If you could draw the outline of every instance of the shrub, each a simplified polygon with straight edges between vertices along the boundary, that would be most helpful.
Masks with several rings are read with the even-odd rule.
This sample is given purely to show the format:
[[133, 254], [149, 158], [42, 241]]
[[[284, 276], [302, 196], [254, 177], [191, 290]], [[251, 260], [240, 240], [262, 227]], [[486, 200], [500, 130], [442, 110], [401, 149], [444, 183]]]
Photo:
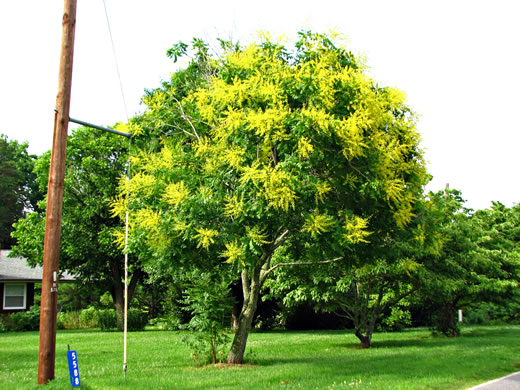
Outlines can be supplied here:
[[165, 318], [164, 316], [165, 328], [168, 330], [180, 330], [185, 328], [185, 327], [182, 322], [182, 318], [177, 311], [170, 310], [170, 311], [166, 313]]
[[62, 312], [58, 313], [57, 320], [57, 327], [59, 323], [62, 328], [60, 329], [79, 329], [82, 327], [80, 315], [80, 311], [72, 311], [70, 312]]
[[229, 282], [223, 274], [199, 273], [194, 272], [191, 279], [191, 285], [186, 288], [184, 303], [193, 316], [187, 327], [194, 331], [182, 340], [191, 349], [193, 361], [199, 366], [210, 362], [214, 364], [223, 361], [229, 340], [229, 335], [225, 332], [226, 324], [229, 324], [229, 315], [231, 311], [233, 301], [230, 297]]
[[4, 332], [8, 332], [10, 329], [10, 325], [9, 327], [10, 322], [10, 318], [6, 315], [4, 315], [0, 314], [0, 333]]
[[98, 327], [98, 311], [95, 307], [91, 307], [79, 311], [59, 312], [57, 318], [57, 325], [58, 329], [70, 329], [93, 328]]
[[100, 310], [98, 313], [98, 324], [101, 330], [104, 331], [112, 330], [117, 328], [117, 322], [115, 309], [108, 309], [104, 310]]
[[95, 307], [91, 306], [86, 309], [81, 310], [80, 315], [80, 323], [81, 327], [88, 328], [93, 328], [98, 327], [98, 311]]
[[9, 316], [8, 327], [8, 331], [33, 331], [39, 329], [40, 313], [40, 306], [34, 305], [28, 311], [24, 312], [20, 312], [14, 313]]
[[133, 308], [128, 310], [127, 317], [127, 327], [129, 331], [143, 331], [148, 322], [148, 314], [138, 309]]

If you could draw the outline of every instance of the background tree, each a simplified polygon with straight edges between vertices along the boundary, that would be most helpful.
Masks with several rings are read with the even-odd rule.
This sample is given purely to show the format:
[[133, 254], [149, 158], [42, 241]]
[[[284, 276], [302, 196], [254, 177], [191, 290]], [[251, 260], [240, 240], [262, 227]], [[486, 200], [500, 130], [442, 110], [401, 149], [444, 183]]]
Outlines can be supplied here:
[[[128, 157], [128, 140], [96, 130], [80, 128], [69, 137], [67, 151], [60, 253], [60, 269], [69, 271], [77, 276], [83, 284], [94, 285], [111, 292], [118, 317], [122, 319], [123, 298], [124, 288], [122, 279], [124, 275], [122, 249], [114, 242], [114, 232], [120, 228], [120, 220], [111, 214], [109, 205], [110, 199], [116, 195], [119, 182], [124, 176]], [[13, 235], [19, 242], [13, 249], [16, 254], [26, 257], [30, 262], [42, 264], [43, 258], [43, 240], [45, 225], [45, 210], [31, 213], [14, 225], [16, 229]], [[36, 165], [37, 179], [42, 191], [46, 193], [50, 160], [50, 151], [41, 156]], [[131, 264], [131, 280], [129, 284], [129, 293], [130, 299], [138, 282], [143, 276], [143, 271], [135, 259]]]
[[430, 194], [431, 208], [441, 217], [437, 219], [438, 234], [442, 235], [444, 243], [438, 255], [426, 255], [421, 260], [427, 273], [421, 291], [425, 304], [433, 309], [433, 320], [435, 329], [449, 336], [457, 336], [459, 332], [457, 321], [457, 311], [476, 303], [489, 302], [498, 302], [511, 298], [518, 287], [520, 259], [518, 249], [518, 212], [516, 208], [510, 210], [496, 202], [491, 209], [478, 211], [473, 216], [469, 210], [464, 208], [460, 192], [452, 190]]
[[28, 143], [21, 144], [14, 140], [9, 141], [6, 136], [0, 134], [0, 248], [4, 249], [9, 248], [16, 242], [11, 236], [13, 229], [13, 224], [27, 212], [39, 209], [38, 208], [37, 202], [43, 197], [35, 180], [37, 176], [33, 172], [36, 156], [27, 154]]
[[350, 258], [352, 262], [348, 265], [340, 264], [332, 265], [327, 269], [321, 269], [316, 267], [298, 268], [288, 268], [280, 270], [273, 279], [268, 281], [269, 294], [278, 298], [283, 298], [283, 302], [286, 307], [291, 307], [302, 302], [308, 302], [312, 304], [316, 311], [321, 310], [334, 313], [339, 316], [347, 318], [354, 328], [354, 333], [360, 341], [360, 348], [370, 348], [372, 337], [377, 325], [382, 324], [385, 320], [385, 325], [399, 327], [406, 316], [401, 309], [404, 299], [414, 293], [418, 288], [418, 276], [420, 265], [410, 258], [392, 259], [390, 257], [371, 260], [357, 253], [353, 253]]
[[[350, 251], [359, 243], [379, 239], [390, 229], [401, 229], [411, 221], [413, 206], [420, 194], [427, 177], [412, 113], [405, 103], [403, 94], [395, 89], [380, 87], [363, 73], [363, 67], [352, 54], [325, 35], [302, 32], [293, 52], [268, 39], [243, 48], [225, 44], [221, 58], [213, 60], [203, 59], [209, 66], [195, 89], [179, 92], [175, 82], [165, 84], [144, 98], [148, 108], [139, 120], [132, 123], [134, 135], [155, 133], [162, 136], [159, 150], [142, 147], [134, 160], [135, 174], [114, 204], [114, 211], [122, 216], [128, 200], [134, 217], [132, 250], [139, 251], [148, 247], [156, 260], [206, 266], [234, 267], [242, 283], [243, 303], [228, 359], [228, 363], [241, 363], [262, 286], [269, 274], [280, 267], [317, 261], [326, 264], [342, 260], [348, 262]], [[293, 262], [272, 264], [273, 254], [290, 239]]]

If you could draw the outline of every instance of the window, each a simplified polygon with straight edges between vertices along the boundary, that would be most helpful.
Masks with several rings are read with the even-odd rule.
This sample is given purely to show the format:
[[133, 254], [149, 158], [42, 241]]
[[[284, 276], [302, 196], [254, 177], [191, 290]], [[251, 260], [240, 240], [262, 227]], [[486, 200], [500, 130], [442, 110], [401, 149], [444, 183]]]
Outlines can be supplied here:
[[14, 309], [26, 309], [26, 284], [4, 284], [4, 298], [3, 307], [5, 310]]

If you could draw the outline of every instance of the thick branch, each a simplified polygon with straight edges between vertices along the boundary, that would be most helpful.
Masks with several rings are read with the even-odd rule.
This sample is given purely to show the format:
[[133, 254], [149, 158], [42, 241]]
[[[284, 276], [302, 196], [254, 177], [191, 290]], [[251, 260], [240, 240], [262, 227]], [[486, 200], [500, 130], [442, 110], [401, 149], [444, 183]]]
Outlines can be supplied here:
[[131, 301], [138, 283], [142, 278], [144, 274], [144, 272], [139, 268], [137, 268], [134, 272], [131, 278], [128, 288], [128, 301]]
[[285, 240], [286, 239], [289, 232], [288, 230], [285, 230], [274, 242], [272, 246], [271, 251], [274, 252]]
[[327, 264], [339, 261], [343, 259], [343, 257], [338, 257], [338, 258], [322, 261], [315, 262], [311, 261], [307, 262], [297, 262], [279, 263], [273, 266], [264, 272], [262, 276], [261, 280], [262, 284], [265, 280], [268, 274], [275, 270], [279, 267], [286, 266], [299, 266], [304, 265], [323, 264]]
[[242, 285], [244, 302], [249, 300], [250, 290], [250, 280], [249, 280], [247, 268], [244, 268], [241, 273]]

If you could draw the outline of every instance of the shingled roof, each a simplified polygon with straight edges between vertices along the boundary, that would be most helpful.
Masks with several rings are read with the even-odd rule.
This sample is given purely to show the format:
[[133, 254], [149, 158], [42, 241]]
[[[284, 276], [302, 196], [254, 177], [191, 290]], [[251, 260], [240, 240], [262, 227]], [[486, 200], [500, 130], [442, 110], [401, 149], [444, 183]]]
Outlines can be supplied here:
[[[17, 257], [12, 258], [8, 257], [10, 250], [0, 250], [0, 281], [24, 281], [39, 282], [42, 280], [43, 268], [37, 265], [37, 266], [33, 268], [28, 265], [25, 258]], [[61, 281], [74, 281], [75, 279], [70, 273], [64, 272], [59, 279]]]

